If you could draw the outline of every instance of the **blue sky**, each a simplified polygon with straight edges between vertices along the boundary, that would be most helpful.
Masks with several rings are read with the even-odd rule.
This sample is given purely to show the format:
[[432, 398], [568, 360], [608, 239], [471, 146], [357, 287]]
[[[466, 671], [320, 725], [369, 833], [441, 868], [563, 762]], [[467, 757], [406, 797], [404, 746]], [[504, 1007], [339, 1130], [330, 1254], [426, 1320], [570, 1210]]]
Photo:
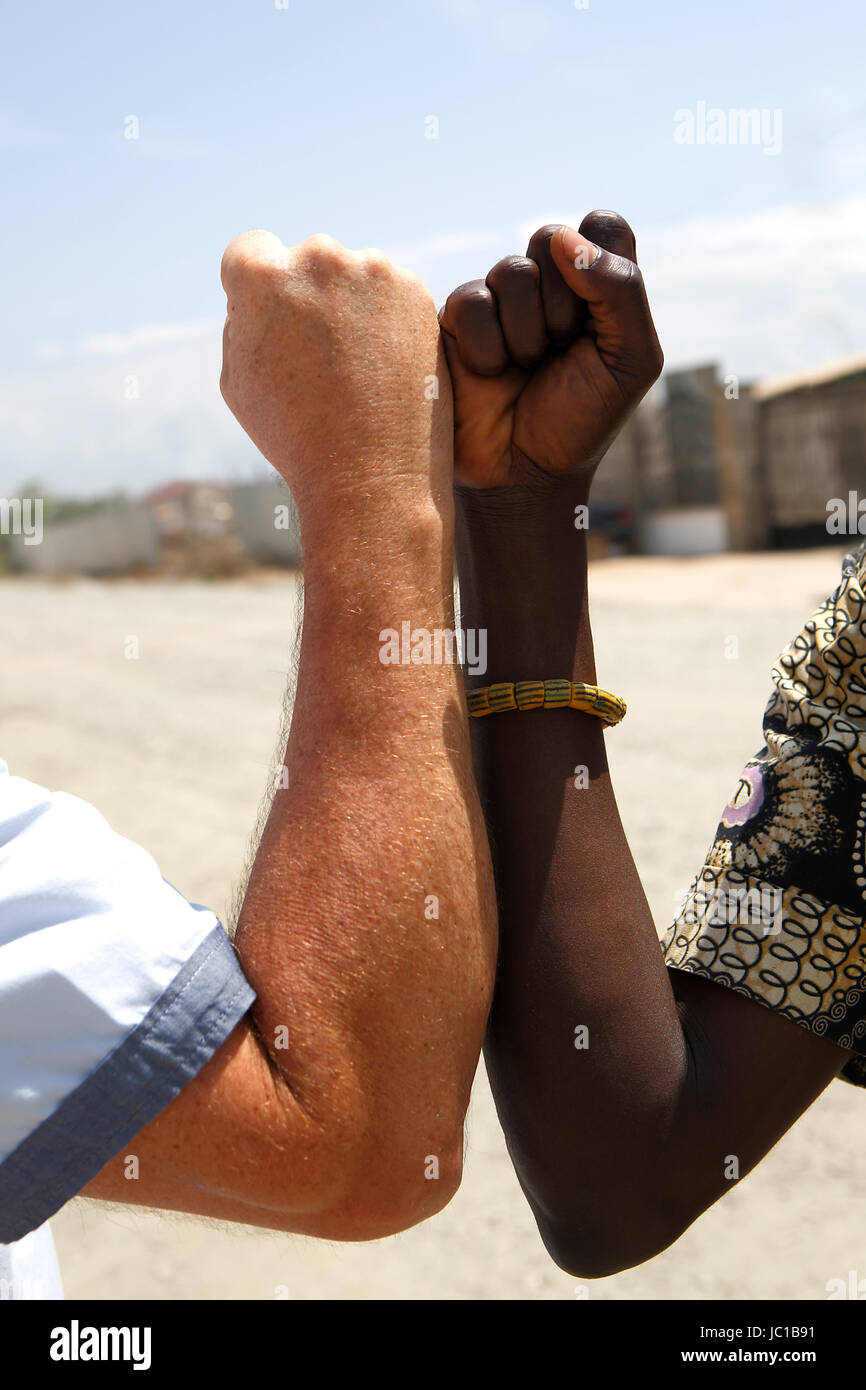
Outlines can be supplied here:
[[[224, 305], [218, 266], [225, 243], [246, 227], [265, 226], [290, 243], [324, 230], [352, 247], [378, 245], [423, 275], [438, 300], [509, 251], [523, 250], [531, 228], [547, 220], [576, 220], [593, 207], [615, 206], [632, 220], [669, 366], [713, 359], [747, 379], [866, 351], [866, 96], [862, 83], [866, 12], [856, 3], [642, 3], [632, 0], [441, 0], [322, 3], [318, 0], [149, 0], [146, 5], [46, 3], [7, 12], [0, 69], [3, 287], [0, 320], [0, 496], [36, 475], [55, 491], [84, 494], [121, 486], [134, 493], [175, 476], [241, 476], [262, 466], [218, 395], [219, 347]], [[732, 123], [722, 143], [677, 143], [675, 112], [697, 112], [760, 108], [779, 123], [778, 153], [765, 153], [769, 141], [734, 144]]]

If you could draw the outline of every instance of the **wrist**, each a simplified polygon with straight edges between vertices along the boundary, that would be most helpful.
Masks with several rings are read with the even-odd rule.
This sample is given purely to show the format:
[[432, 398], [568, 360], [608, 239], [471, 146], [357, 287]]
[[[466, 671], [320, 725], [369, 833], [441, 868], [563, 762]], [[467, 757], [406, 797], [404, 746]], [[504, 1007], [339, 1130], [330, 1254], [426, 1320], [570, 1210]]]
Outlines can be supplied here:
[[342, 487], [339, 491], [302, 492], [297, 501], [305, 575], [326, 577], [329, 583], [355, 593], [381, 594], [392, 585], [421, 591], [440, 586], [442, 566], [453, 568], [454, 504], [450, 486], [437, 493], [427, 483], [412, 478], [399, 480], [395, 486], [383, 479], [374, 484]]
[[586, 563], [586, 527], [588, 519], [588, 481], [583, 477], [555, 477], [536, 470], [539, 477], [514, 486], [478, 489], [458, 485], [454, 488], [458, 559], [462, 585], [482, 588], [487, 606], [496, 604], [499, 591], [511, 606], [515, 593], [537, 592], [550, 598], [557, 591], [585, 587]]
[[472, 685], [529, 679], [569, 678], [594, 683], [595, 673], [587, 606], [586, 525], [574, 525], [585, 518], [574, 509], [585, 506], [586, 485], [571, 478], [565, 484], [531, 496], [506, 496], [523, 489], [496, 489], [497, 497], [458, 490], [456, 544], [463, 627], [485, 629], [489, 667], [483, 679], [473, 679]]
[[[388, 516], [339, 512], [328, 526], [320, 516], [312, 527], [302, 524], [302, 545], [304, 556], [304, 633], [322, 635], [338, 665], [349, 660], [352, 653], [368, 661], [377, 658], [366, 678], [376, 681], [385, 671], [379, 664], [384, 632], [399, 634], [402, 659], [406, 628], [410, 633], [454, 629], [454, 591], [453, 516], [444, 515], [427, 501], [412, 505], [405, 497], [391, 505]], [[409, 675], [420, 676], [414, 661], [407, 669]], [[437, 673], [447, 684], [448, 672]], [[388, 684], [396, 684], [393, 673]]]
[[456, 482], [454, 489], [457, 506], [469, 520], [480, 526], [490, 524], [502, 527], [519, 521], [534, 530], [546, 531], [566, 509], [587, 505], [594, 470], [583, 469], [568, 474], [557, 474], [546, 471], [521, 454], [520, 479], [503, 486], [482, 487]]

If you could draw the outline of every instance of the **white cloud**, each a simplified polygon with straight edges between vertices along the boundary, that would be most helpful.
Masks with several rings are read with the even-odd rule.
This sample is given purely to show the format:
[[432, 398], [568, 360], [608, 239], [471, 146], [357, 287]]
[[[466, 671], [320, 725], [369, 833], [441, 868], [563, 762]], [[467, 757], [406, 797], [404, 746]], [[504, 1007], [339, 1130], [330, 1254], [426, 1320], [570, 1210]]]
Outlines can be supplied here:
[[695, 218], [667, 228], [648, 228], [639, 240], [639, 254], [653, 301], [658, 307], [657, 323], [670, 361], [681, 362], [714, 356], [723, 359], [731, 370], [750, 377], [816, 365], [823, 360], [860, 351], [866, 343], [866, 197], [850, 197], [825, 205], [790, 205], [724, 218]]
[[183, 342], [200, 340], [209, 336], [215, 331], [215, 321], [194, 322], [141, 326], [130, 331], [118, 333], [91, 333], [81, 341], [80, 350], [87, 355], [121, 355], [140, 350]]
[[[853, 354], [866, 348], [866, 197], [854, 196], [823, 204], [790, 204], [724, 216], [688, 218], [662, 225], [637, 226], [638, 252], [660, 336], [669, 365], [716, 359], [747, 378], [816, 365], [823, 360]], [[536, 228], [553, 218], [541, 216], [520, 224], [515, 242], [522, 248]], [[577, 227], [586, 211], [579, 211], [569, 220]]]
[[133, 495], [176, 477], [231, 477], [266, 467], [228, 410], [220, 394], [221, 325], [213, 325], [209, 335], [161, 340], [156, 351], [151, 344], [123, 354], [71, 354], [58, 361], [43, 363], [38, 370], [7, 375], [0, 383], [0, 424], [5, 445], [0, 460], [0, 495], [6, 495], [25, 479], [35, 477], [62, 494], [88, 495], [121, 487]]
[[[34, 474], [59, 490], [82, 493], [125, 485], [133, 493], [176, 476], [226, 476], [265, 467], [224, 405], [218, 389], [222, 322], [143, 325], [125, 332], [92, 334], [60, 355], [63, 345], [46, 338], [39, 368], [0, 380], [0, 421], [4, 445], [0, 468], [0, 496]], [[713, 218], [697, 217], [637, 228], [640, 254], [658, 329], [670, 368], [711, 360], [746, 380], [796, 370], [866, 350], [866, 197], [852, 197], [821, 205], [795, 204]], [[532, 232], [551, 218], [542, 214], [515, 228], [458, 231], [433, 235], [388, 253], [422, 274], [441, 302], [458, 282], [484, 275], [492, 263], [508, 252], [523, 251]], [[133, 374], [140, 385], [138, 399], [127, 399], [126, 383]]]
[[428, 268], [440, 261], [476, 252], [484, 252], [495, 246], [500, 238], [496, 233], [467, 231], [443, 234], [413, 242], [384, 247], [384, 254], [396, 263], [421, 272], [420, 267]]

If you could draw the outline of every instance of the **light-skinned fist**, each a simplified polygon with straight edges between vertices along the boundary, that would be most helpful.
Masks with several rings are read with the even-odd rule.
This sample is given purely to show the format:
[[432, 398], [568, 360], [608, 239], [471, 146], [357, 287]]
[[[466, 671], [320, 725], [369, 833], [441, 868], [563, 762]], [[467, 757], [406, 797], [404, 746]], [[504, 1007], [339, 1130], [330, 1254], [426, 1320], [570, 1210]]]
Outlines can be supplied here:
[[313, 500], [338, 506], [378, 495], [440, 493], [450, 487], [452, 456], [451, 390], [433, 301], [420, 280], [373, 250], [351, 252], [329, 237], [319, 235], [290, 248], [269, 232], [253, 231], [233, 239], [222, 257], [222, 282], [228, 299], [220, 387], [227, 404], [257, 447], [290, 485], [301, 511]]

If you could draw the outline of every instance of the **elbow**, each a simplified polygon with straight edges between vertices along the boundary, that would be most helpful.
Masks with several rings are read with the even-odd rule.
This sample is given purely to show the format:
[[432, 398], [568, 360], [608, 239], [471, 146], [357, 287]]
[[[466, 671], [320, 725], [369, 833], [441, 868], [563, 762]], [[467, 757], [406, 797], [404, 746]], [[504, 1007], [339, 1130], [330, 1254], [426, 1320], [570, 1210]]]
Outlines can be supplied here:
[[652, 1261], [675, 1244], [691, 1225], [730, 1188], [730, 1183], [724, 1181], [711, 1154], [679, 1139], [673, 1140], [657, 1122], [634, 1127], [633, 1142], [587, 1154], [583, 1164], [576, 1164], [573, 1144], [555, 1152], [533, 1150], [521, 1153], [519, 1176], [545, 1246], [553, 1261], [571, 1277], [593, 1280], [609, 1277]]
[[395, 1235], [438, 1214], [454, 1198], [462, 1181], [465, 1119], [471, 1092], [471, 1077], [450, 1076], [438, 1086], [415, 1084], [394, 1085], [368, 1066], [345, 1066], [318, 1086], [314, 1106], [305, 1095], [303, 1105], [289, 1082], [278, 1091], [287, 1111], [286, 1163], [279, 1163], [269, 1202], [277, 1207], [279, 1228], [335, 1242], [367, 1242]]
[[310, 1233], [324, 1239], [346, 1242], [365, 1242], [392, 1236], [433, 1217], [446, 1207], [458, 1190], [462, 1179], [463, 1159], [463, 1125], [458, 1133], [448, 1137], [447, 1142], [409, 1147], [394, 1135], [393, 1142], [374, 1139], [351, 1143], [349, 1153], [343, 1148], [339, 1161], [340, 1180], [326, 1186]]
[[637, 1194], [632, 1190], [624, 1202], [622, 1192], [595, 1194], [591, 1210], [578, 1214], [534, 1211], [540, 1235], [550, 1256], [561, 1269], [573, 1277], [592, 1280], [609, 1277], [648, 1262], [672, 1246], [701, 1213], [703, 1207], [692, 1207], [664, 1194]]
[[539, 1222], [539, 1230], [546, 1249], [559, 1268], [572, 1277], [591, 1280], [606, 1278], [633, 1268], [654, 1258], [674, 1243], [680, 1233], [675, 1230], [632, 1229], [627, 1232], [612, 1229], [594, 1230], [570, 1225], [543, 1226]]
[[354, 1123], [342, 1128], [344, 1186], [330, 1212], [329, 1221], [340, 1226], [338, 1239], [354, 1241], [376, 1240], [402, 1232], [440, 1213], [458, 1192], [462, 1180], [465, 1140], [464, 1129], [470, 1089], [453, 1085], [411, 1106], [383, 1106], [380, 1099], [365, 1091], [359, 1100]]
[[374, 1240], [397, 1234], [435, 1216], [447, 1206], [458, 1190], [462, 1179], [462, 1132], [459, 1145], [444, 1153], [417, 1153], [408, 1162], [402, 1154], [395, 1163], [384, 1157], [367, 1168], [362, 1179], [337, 1214], [345, 1232], [340, 1238], [355, 1241]]

